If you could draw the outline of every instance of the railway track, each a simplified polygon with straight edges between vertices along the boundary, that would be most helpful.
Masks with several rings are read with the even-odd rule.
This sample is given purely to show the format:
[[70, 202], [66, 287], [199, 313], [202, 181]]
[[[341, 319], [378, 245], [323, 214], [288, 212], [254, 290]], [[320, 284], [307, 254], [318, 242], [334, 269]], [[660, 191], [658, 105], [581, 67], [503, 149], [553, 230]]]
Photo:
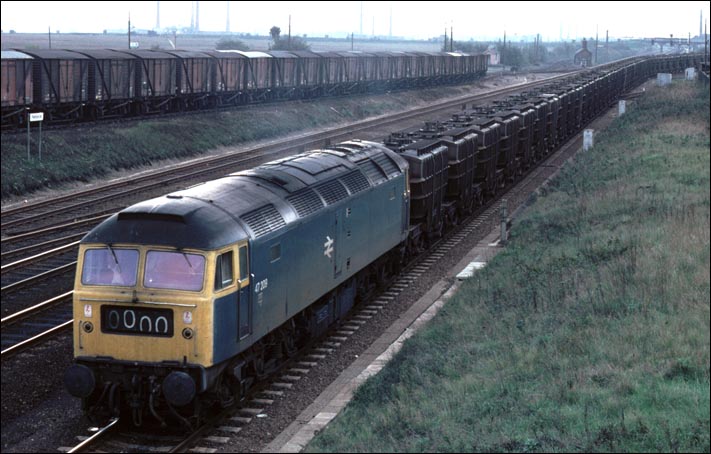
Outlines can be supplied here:
[[17, 312], [1, 319], [2, 347], [1, 358], [4, 360], [24, 350], [47, 340], [55, 335], [70, 329], [72, 321], [72, 291], [51, 298], [34, 306]]
[[536, 166], [531, 169], [514, 184], [506, 188], [479, 210], [450, 231], [441, 239], [409, 264], [400, 274], [392, 278], [386, 288], [366, 302], [357, 305], [347, 318], [318, 340], [287, 362], [263, 384], [258, 385], [236, 408], [224, 410], [185, 437], [166, 436], [157, 438], [152, 434], [123, 433], [94, 444], [92, 449], [102, 451], [143, 452], [214, 452], [228, 444], [257, 418], [269, 418], [269, 407], [278, 399], [287, 399], [293, 396], [295, 386], [330, 355], [334, 354], [365, 325], [377, 320], [381, 313], [417, 280], [432, 273], [442, 259], [453, 252], [471, 235], [498, 220], [501, 206], [506, 205], [508, 199], [523, 199], [530, 194], [562, 166], [564, 162], [580, 145], [580, 138], [576, 136], [557, 151], [548, 155]]
[[411, 125], [415, 118], [434, 115], [433, 111], [448, 113], [467, 102], [480, 102], [551, 81], [545, 80], [523, 86], [510, 87], [481, 95], [469, 96], [413, 110], [383, 119], [378, 118], [321, 132], [308, 134], [255, 147], [236, 154], [208, 158], [171, 169], [164, 170], [51, 199], [8, 209], [2, 212], [2, 293], [4, 315], [36, 303], [68, 289], [66, 284], [51, 294], [43, 291], [43, 283], [54, 276], [68, 277], [73, 274], [76, 249], [70, 246], [91, 228], [116, 211], [135, 201], [163, 194], [169, 190], [185, 186], [188, 182], [203, 181], [211, 176], [226, 174], [240, 167], [249, 167], [284, 154], [290, 154], [312, 147], [317, 147], [377, 128], [376, 135], [396, 128], [395, 123], [406, 122]]
[[98, 215], [91, 207], [98, 205], [104, 207], [104, 212], [116, 211], [131, 202], [130, 198], [139, 193], [144, 194], [150, 190], [159, 189], [163, 192], [171, 184], [185, 185], [191, 182], [202, 181], [215, 175], [223, 175], [240, 166], [255, 165], [270, 159], [279, 154], [287, 155], [346, 139], [374, 128], [393, 128], [395, 123], [412, 121], [418, 117], [430, 119], [440, 111], [448, 114], [464, 103], [481, 102], [522, 90], [534, 88], [570, 74], [570, 73], [526, 84], [508, 87], [482, 94], [465, 96], [388, 116], [374, 118], [324, 131], [276, 140], [269, 143], [244, 150], [238, 153], [202, 159], [174, 168], [128, 179], [50, 199], [18, 206], [3, 210], [0, 228], [3, 238], [26, 234], [30, 228], [22, 226], [30, 225], [32, 229], [47, 228], [77, 217], [87, 218]]

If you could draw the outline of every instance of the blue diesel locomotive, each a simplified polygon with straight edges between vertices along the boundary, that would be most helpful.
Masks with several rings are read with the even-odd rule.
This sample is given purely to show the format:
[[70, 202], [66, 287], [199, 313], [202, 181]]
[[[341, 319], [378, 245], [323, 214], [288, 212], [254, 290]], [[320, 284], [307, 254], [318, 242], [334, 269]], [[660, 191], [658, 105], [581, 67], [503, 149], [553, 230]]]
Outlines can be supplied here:
[[[171, 415], [188, 423], [208, 401], [227, 405], [256, 379], [268, 373], [279, 359], [291, 355], [301, 340], [321, 334], [379, 279], [374, 269], [384, 269], [386, 262], [399, 263], [409, 229], [408, 161], [380, 144], [352, 141], [327, 149], [298, 155], [131, 206], [101, 223], [81, 241], [74, 294], [74, 339], [76, 363], [68, 369], [64, 380], [71, 394], [82, 398], [87, 413], [130, 411], [138, 426], [148, 411], [162, 422]], [[381, 262], [379, 267], [367, 267], [375, 261]]]

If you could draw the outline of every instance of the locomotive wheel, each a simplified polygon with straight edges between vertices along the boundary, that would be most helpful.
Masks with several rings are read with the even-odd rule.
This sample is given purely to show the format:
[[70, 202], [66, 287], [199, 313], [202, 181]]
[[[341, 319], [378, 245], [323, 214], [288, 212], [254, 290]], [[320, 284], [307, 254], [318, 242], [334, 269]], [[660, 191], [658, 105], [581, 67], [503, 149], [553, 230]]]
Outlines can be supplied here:
[[388, 276], [387, 267], [385, 263], [377, 266], [375, 272], [375, 276], [376, 284], [378, 288], [384, 288], [388, 281]]
[[88, 106], [86, 110], [87, 114], [86, 113], [87, 118], [91, 121], [96, 121], [100, 116], [99, 110], [97, 106]]
[[478, 202], [478, 197], [469, 197], [465, 205], [464, 210], [464, 215], [467, 216], [472, 214], [476, 205]]
[[229, 375], [227, 379], [227, 384], [229, 388], [232, 395], [239, 402], [242, 398], [242, 385], [238, 379], [231, 375]]
[[258, 379], [262, 379], [265, 375], [265, 363], [262, 351], [253, 361], [254, 369], [255, 369], [255, 373]]
[[295, 328], [292, 324], [292, 326], [286, 327], [281, 330], [281, 343], [282, 351], [285, 357], [290, 358], [297, 352], [296, 340], [295, 335]]

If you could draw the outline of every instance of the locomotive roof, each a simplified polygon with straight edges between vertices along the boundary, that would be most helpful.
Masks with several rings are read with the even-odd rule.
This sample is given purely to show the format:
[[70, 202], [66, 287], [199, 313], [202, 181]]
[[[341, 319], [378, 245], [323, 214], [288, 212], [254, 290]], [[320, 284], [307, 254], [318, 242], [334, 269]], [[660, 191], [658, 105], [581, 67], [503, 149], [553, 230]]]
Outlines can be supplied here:
[[136, 204], [107, 219], [83, 238], [81, 243], [133, 243], [172, 246], [178, 248], [214, 249], [248, 238], [254, 239], [274, 232], [291, 223], [347, 198], [356, 193], [378, 185], [407, 171], [407, 162], [380, 144], [368, 142], [352, 141], [339, 144], [331, 148], [305, 153], [269, 163], [250, 170], [236, 173], [183, 190]]

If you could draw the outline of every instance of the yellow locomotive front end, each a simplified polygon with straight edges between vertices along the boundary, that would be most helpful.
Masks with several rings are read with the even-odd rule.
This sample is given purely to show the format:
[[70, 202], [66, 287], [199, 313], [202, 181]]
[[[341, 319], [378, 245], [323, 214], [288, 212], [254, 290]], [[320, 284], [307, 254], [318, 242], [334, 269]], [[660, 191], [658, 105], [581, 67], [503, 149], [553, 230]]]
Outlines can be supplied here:
[[74, 289], [74, 357], [109, 357], [116, 361], [189, 363], [210, 367], [212, 350], [208, 338], [195, 336], [199, 332], [210, 332], [212, 313], [210, 303], [211, 293], [207, 290], [206, 277], [209, 264], [205, 252], [185, 250], [181, 251], [130, 245], [81, 245]]
[[212, 278], [215, 274], [215, 252], [188, 249], [178, 250], [166, 247], [124, 244], [86, 244], [80, 245], [73, 301], [74, 324], [73, 331], [75, 364], [66, 371], [65, 384], [72, 395], [82, 398], [86, 413], [104, 417], [130, 411], [136, 425], [142, 424], [143, 415], [148, 411], [164, 424], [166, 416], [172, 414], [182, 419], [187, 425], [195, 410], [189, 407], [195, 396], [207, 388], [209, 379], [206, 372], [213, 364], [212, 327]]

